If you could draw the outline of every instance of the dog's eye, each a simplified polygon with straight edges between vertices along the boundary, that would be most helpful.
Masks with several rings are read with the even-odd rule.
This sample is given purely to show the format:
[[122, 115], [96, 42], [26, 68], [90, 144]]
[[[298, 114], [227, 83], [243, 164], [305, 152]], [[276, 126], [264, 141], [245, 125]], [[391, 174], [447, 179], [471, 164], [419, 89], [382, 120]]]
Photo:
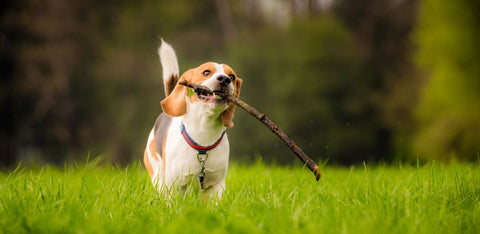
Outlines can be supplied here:
[[233, 82], [235, 79], [236, 78], [234, 74], [230, 74], [229, 77]]
[[209, 76], [211, 73], [211, 71], [209, 70], [205, 70], [201, 73], [205, 76]]

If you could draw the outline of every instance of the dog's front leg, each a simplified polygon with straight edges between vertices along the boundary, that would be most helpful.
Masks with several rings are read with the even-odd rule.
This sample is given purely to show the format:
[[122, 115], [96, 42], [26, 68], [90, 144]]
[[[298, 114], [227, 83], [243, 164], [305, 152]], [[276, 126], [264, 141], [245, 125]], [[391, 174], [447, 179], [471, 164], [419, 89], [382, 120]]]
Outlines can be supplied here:
[[225, 180], [223, 180], [211, 186], [211, 187], [204, 191], [204, 195], [206, 195], [209, 197], [215, 197], [220, 199], [221, 198], [222, 198], [223, 193], [225, 189]]

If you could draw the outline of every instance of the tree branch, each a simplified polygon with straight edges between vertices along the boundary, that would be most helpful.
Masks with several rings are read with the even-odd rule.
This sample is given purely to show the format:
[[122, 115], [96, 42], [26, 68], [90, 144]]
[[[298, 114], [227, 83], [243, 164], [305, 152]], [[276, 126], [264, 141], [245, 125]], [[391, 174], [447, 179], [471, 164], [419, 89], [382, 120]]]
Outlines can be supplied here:
[[264, 114], [260, 112], [256, 109], [243, 101], [235, 97], [227, 92], [213, 92], [208, 88], [204, 86], [193, 83], [189, 83], [186, 81], [180, 81], [179, 84], [192, 88], [196, 93], [209, 94], [214, 94], [218, 95], [224, 99], [239, 106], [264, 124], [284, 142], [297, 156], [314, 174], [317, 181], [321, 178], [321, 174], [319, 170], [319, 166], [311, 159], [297, 146], [295, 142], [288, 137], [283, 131]]

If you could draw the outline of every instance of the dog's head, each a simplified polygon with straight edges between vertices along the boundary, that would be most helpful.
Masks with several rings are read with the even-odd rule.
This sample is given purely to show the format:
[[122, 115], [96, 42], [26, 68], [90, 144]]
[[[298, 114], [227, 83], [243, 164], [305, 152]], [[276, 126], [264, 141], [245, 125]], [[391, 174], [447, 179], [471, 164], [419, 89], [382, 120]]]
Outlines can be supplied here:
[[[233, 127], [233, 119], [235, 107], [235, 104], [230, 103], [215, 94], [210, 95], [194, 93], [191, 89], [177, 83], [177, 84], [173, 90], [161, 103], [164, 112], [171, 116], [181, 116], [186, 114], [188, 106], [187, 102], [197, 105], [201, 104], [216, 111], [217, 110], [221, 111], [221, 117], [225, 127]], [[231, 69], [228, 65], [211, 62], [207, 62], [195, 68], [188, 70], [180, 77], [179, 81], [185, 81], [205, 86], [215, 92], [219, 91], [223, 92], [227, 92], [237, 97], [239, 96], [242, 82], [242, 79], [238, 78], [232, 68]]]

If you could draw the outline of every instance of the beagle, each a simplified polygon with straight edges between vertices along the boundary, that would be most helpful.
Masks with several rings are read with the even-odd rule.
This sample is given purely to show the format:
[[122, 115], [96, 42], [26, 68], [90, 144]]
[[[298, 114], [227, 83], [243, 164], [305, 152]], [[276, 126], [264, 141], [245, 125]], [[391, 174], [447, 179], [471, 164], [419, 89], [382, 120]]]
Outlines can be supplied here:
[[149, 135], [144, 155], [144, 163], [153, 184], [159, 191], [163, 190], [168, 191], [174, 187], [181, 188], [184, 192], [189, 182], [193, 181], [199, 184], [202, 191], [206, 193], [221, 197], [225, 188], [225, 179], [228, 167], [229, 153], [229, 142], [226, 132], [227, 128], [233, 127], [233, 121], [235, 106], [215, 94], [211, 95], [199, 93], [178, 83], [180, 80], [203, 85], [214, 91], [228, 92], [239, 97], [242, 81], [228, 65], [208, 62], [187, 71], [180, 78], [177, 58], [175, 52], [171, 46], [163, 41], [158, 51], [163, 71], [163, 80], [166, 97], [161, 102], [163, 112], [158, 117]]

